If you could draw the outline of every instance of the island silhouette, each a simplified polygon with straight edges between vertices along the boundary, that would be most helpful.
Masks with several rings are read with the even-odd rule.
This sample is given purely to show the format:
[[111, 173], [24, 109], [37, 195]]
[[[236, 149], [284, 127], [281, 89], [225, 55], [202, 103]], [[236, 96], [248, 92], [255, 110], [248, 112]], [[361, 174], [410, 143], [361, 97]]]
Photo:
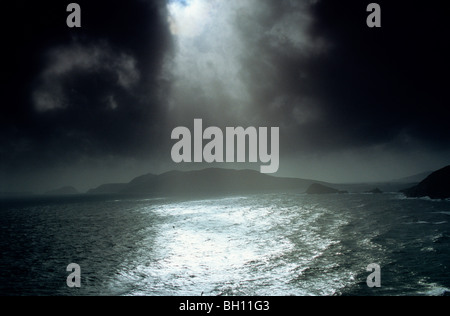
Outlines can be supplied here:
[[402, 191], [408, 197], [428, 197], [432, 199], [445, 199], [450, 198], [450, 165], [434, 172], [421, 182], [419, 184]]

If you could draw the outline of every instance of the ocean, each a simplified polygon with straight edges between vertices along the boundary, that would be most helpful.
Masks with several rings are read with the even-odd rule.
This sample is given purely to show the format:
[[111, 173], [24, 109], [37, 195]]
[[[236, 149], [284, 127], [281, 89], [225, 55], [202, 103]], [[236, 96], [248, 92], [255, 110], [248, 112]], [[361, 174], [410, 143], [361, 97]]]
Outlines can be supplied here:
[[[427, 199], [408, 199], [399, 194], [346, 194], [338, 195], [274, 194], [249, 195], [196, 200], [99, 197], [34, 198], [2, 200], [0, 204], [0, 295], [119, 296], [311, 296], [371, 295], [380, 296], [440, 295], [450, 294], [450, 201], [435, 201]], [[69, 287], [66, 280], [71, 272], [65, 269], [71, 262], [80, 266], [80, 287]], [[371, 273], [366, 267], [376, 263], [380, 268], [380, 287], [369, 287], [366, 280]]]

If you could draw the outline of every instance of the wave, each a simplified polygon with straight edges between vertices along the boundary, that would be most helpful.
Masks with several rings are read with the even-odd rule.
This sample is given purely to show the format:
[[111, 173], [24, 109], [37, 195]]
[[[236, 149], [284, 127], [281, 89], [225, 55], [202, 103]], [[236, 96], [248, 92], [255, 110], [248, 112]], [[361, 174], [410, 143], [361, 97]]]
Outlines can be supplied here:
[[440, 233], [432, 238], [432, 242], [435, 243], [446, 243], [450, 241], [450, 235], [449, 235], [445, 233]]
[[417, 200], [433, 202], [437, 202], [441, 203], [450, 202], [450, 198], [444, 199], [433, 199], [427, 196], [421, 197], [408, 197], [405, 195], [401, 193], [396, 193], [395, 195], [394, 193], [392, 199], [397, 200]]
[[447, 221], [436, 222], [420, 221], [416, 221], [414, 222], [410, 222], [402, 223], [406, 225], [423, 224], [440, 225], [448, 223]]
[[432, 296], [450, 296], [450, 289], [435, 283], [431, 283], [427, 284], [423, 281], [419, 281], [419, 285], [420, 284], [426, 287], [425, 291], [421, 291], [418, 293], [419, 295]]
[[449, 215], [450, 217], [450, 212], [446, 211], [442, 211], [438, 212], [432, 212], [435, 214], [440, 214]]

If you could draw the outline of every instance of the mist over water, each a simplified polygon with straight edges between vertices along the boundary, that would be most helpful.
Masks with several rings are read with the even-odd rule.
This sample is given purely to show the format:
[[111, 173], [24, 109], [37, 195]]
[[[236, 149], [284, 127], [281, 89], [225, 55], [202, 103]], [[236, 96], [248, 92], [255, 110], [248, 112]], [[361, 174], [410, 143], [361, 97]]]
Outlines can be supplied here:
[[[102, 199], [86, 198], [31, 200], [27, 202], [3, 201], [0, 205], [0, 295], [186, 295], [191, 296], [210, 295], [263, 295], [441, 295], [450, 288], [449, 266], [450, 258], [450, 202], [419, 199], [406, 199], [396, 194], [361, 194], [314, 196], [294, 194], [267, 194], [188, 201], [169, 199]], [[68, 288], [66, 266], [73, 262], [81, 266], [81, 288]], [[381, 266], [381, 288], [368, 288], [366, 267], [373, 262]]]

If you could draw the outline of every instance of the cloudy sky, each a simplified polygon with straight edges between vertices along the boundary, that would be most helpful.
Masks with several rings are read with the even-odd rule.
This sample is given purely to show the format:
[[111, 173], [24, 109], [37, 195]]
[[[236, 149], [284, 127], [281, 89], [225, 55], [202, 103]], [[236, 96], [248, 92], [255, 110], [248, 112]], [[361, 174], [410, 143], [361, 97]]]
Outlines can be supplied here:
[[[123, 182], [145, 173], [159, 173], [174, 169], [204, 168], [208, 165], [175, 165], [170, 158], [171, 132], [177, 125], [192, 128], [194, 118], [202, 118], [205, 126], [261, 126], [280, 127], [280, 176], [292, 176], [337, 182], [386, 180], [440, 168], [450, 163], [450, 131], [447, 89], [449, 71], [445, 1], [378, 1], [382, 10], [382, 28], [368, 29], [366, 7], [372, 1], [350, 0], [116, 0], [76, 1], [81, 7], [81, 28], [68, 28], [66, 7], [71, 1], [43, 0], [2, 4], [1, 34], [0, 191], [43, 191], [70, 184], [82, 191], [106, 182]], [[218, 165], [222, 167], [248, 167], [259, 169], [260, 163], [251, 165]]]

